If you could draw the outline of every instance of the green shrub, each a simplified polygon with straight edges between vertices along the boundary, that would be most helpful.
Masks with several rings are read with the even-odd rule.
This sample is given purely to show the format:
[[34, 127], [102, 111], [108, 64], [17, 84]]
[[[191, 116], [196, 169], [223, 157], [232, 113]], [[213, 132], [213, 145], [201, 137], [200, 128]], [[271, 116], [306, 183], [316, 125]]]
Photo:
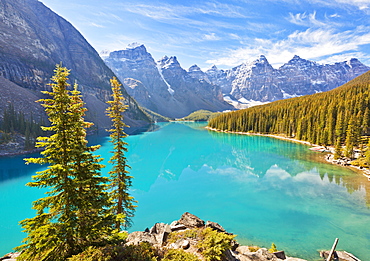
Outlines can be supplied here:
[[77, 255], [75, 255], [70, 258], [68, 258], [68, 261], [82, 261], [80, 260], [87, 261], [110, 261], [111, 259], [111, 257], [106, 255], [102, 249], [100, 248], [92, 247], [90, 247], [81, 253]]
[[185, 239], [190, 238], [195, 239], [198, 237], [199, 229], [186, 229], [186, 230], [175, 232], [173, 232], [168, 235], [167, 242], [170, 243], [174, 243], [180, 239]]
[[207, 261], [221, 260], [224, 252], [232, 247], [232, 242], [234, 241], [235, 235], [229, 235], [224, 233], [218, 232], [209, 227], [201, 230], [201, 237], [199, 242], [197, 246], [201, 252], [201, 253]]
[[117, 257], [113, 260], [118, 261], [124, 260], [127, 261], [157, 261], [157, 259], [156, 255], [157, 255], [156, 251], [152, 245], [150, 243], [146, 242], [142, 242], [138, 245], [132, 245], [126, 246], [124, 247], [122, 252], [118, 253], [117, 252]]
[[123, 261], [157, 261], [157, 254], [155, 249], [147, 242], [143, 242], [138, 245], [131, 245], [127, 246], [119, 245], [110, 245], [103, 247], [90, 247], [82, 253], [75, 255], [68, 259], [68, 261]]
[[261, 248], [257, 246], [250, 246], [248, 247], [250, 252], [255, 252], [259, 250]]
[[275, 244], [273, 243], [272, 242], [271, 247], [269, 250], [270, 253], [273, 253], [278, 251]]
[[165, 255], [162, 261], [199, 261], [199, 260], [194, 254], [183, 251], [185, 250], [179, 249], [170, 249]]

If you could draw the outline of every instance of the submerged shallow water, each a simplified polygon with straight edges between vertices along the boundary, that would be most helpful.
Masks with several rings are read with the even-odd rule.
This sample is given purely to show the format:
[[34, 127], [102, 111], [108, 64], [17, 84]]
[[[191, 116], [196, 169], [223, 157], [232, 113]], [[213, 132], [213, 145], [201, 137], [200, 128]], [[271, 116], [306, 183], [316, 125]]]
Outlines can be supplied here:
[[[219, 222], [227, 231], [237, 234], [239, 243], [257, 245], [269, 248], [273, 241], [278, 249], [285, 250], [288, 255], [313, 260], [319, 259], [317, 250], [330, 248], [335, 238], [339, 238], [338, 249], [343, 249], [356, 255], [361, 259], [366, 260], [368, 247], [370, 243], [370, 211], [368, 207], [366, 190], [370, 188], [367, 180], [351, 170], [317, 161], [319, 153], [309, 151], [307, 146], [266, 137], [241, 135], [211, 132], [204, 129], [204, 124], [194, 123], [162, 123], [159, 130], [128, 137], [129, 151], [127, 155], [133, 179], [132, 194], [139, 203], [134, 219], [134, 224], [130, 231], [143, 230], [157, 222], [169, 223], [179, 218], [186, 211], [194, 214], [205, 220]], [[32, 217], [31, 202], [43, 196], [44, 191], [24, 186], [35, 172], [43, 168], [39, 166], [24, 165], [22, 157], [0, 158], [0, 206], [1, 212], [0, 235], [0, 256], [6, 253], [19, 244], [24, 236], [17, 222], [27, 217]], [[92, 137], [90, 142], [103, 144], [99, 152], [108, 167], [111, 147], [107, 137]]]

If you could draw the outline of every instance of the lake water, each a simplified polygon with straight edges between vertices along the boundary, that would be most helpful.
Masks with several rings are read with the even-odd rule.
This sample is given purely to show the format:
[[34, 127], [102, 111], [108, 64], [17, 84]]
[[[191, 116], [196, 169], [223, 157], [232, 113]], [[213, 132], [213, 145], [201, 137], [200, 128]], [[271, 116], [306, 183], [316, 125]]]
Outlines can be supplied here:
[[[143, 230], [157, 222], [169, 223], [180, 218], [181, 214], [187, 211], [196, 215], [202, 219], [218, 222], [228, 231], [237, 234], [239, 243], [257, 245], [269, 248], [273, 241], [279, 250], [284, 250], [288, 255], [313, 260], [319, 259], [317, 250], [331, 248], [335, 238], [339, 238], [338, 249], [343, 249], [356, 255], [363, 260], [367, 260], [370, 243], [370, 220], [369, 197], [365, 190], [370, 191], [369, 182], [360, 174], [345, 168], [319, 162], [320, 153], [309, 151], [307, 146], [266, 137], [241, 135], [211, 132], [204, 129], [204, 124], [194, 123], [169, 123], [160, 125], [159, 130], [128, 137], [129, 151], [127, 155], [132, 175], [134, 176], [132, 194], [138, 202], [138, 206], [131, 231]], [[18, 221], [34, 215], [31, 205], [33, 201], [43, 196], [44, 191], [24, 186], [35, 172], [43, 168], [37, 165], [24, 166], [23, 157], [0, 158], [0, 257], [19, 244], [23, 237]], [[107, 137], [92, 137], [90, 143], [99, 143], [103, 145], [99, 152], [105, 160], [107, 166], [111, 148]]]

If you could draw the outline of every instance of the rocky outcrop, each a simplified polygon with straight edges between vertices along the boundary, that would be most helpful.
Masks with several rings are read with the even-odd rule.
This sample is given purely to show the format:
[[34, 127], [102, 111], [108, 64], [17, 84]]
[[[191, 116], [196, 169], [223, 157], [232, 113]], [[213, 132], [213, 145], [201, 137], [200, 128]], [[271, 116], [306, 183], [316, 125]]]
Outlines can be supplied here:
[[204, 221], [199, 218], [191, 213], [185, 212], [181, 217], [178, 223], [183, 225], [186, 227], [191, 228], [198, 227], [202, 227], [205, 225]]
[[[87, 117], [89, 121], [93, 121], [98, 127], [105, 128], [110, 126], [110, 121], [105, 114], [106, 102], [110, 97], [110, 79], [115, 75], [105, 64], [99, 55], [77, 30], [67, 21], [53, 12], [39, 1], [35, 0], [2, 0], [0, 4], [0, 76], [22, 88], [29, 90], [27, 97], [34, 95], [40, 96], [40, 91], [47, 87], [56, 64], [61, 64], [71, 70], [70, 83], [77, 82], [86, 102], [86, 106], [89, 110]], [[126, 114], [127, 123], [133, 127], [147, 125], [150, 121], [140, 109], [135, 101], [123, 90], [123, 94], [129, 108]], [[1, 100], [0, 104], [9, 101], [15, 103], [17, 94], [15, 91], [7, 101]]]
[[[180, 237], [174, 240], [171, 237], [171, 233], [177, 233], [180, 231], [184, 231], [197, 229], [201, 230], [209, 227], [221, 233], [227, 233], [223, 227], [217, 223], [209, 221], [205, 222], [198, 217], [190, 213], [185, 212], [180, 219], [173, 222], [170, 225], [162, 223], [156, 223], [151, 229], [147, 229], [143, 232], [139, 231], [129, 234], [125, 244], [128, 245], [138, 245], [143, 242], [148, 242], [153, 246], [164, 251], [171, 249], [182, 249], [197, 256], [202, 260], [205, 258], [201, 256], [198, 246], [199, 239], [197, 237], [193, 236], [186, 238]], [[241, 246], [235, 241], [232, 245], [230, 249], [225, 251], [222, 260], [227, 261], [278, 261], [284, 259], [290, 261], [306, 261], [298, 258], [285, 257], [284, 251], [280, 251], [277, 253], [271, 253], [265, 248]], [[278, 258], [278, 256], [283, 257], [283, 259]], [[171, 238], [171, 241], [166, 239]]]
[[[143, 45], [136, 44], [130, 46], [123, 50], [111, 52], [105, 59], [106, 64], [114, 71], [121, 81], [125, 83], [125, 86], [129, 94], [133, 96], [141, 105], [155, 112], [168, 117], [175, 118], [182, 118], [197, 110], [203, 109], [213, 111], [221, 111], [233, 108], [224, 101], [221, 89], [218, 85], [211, 84], [206, 75], [197, 66], [193, 66], [189, 72], [183, 69], [175, 56], [169, 57], [165, 56], [156, 62]], [[199, 74], [200, 79], [196, 78], [194, 74]], [[203, 79], [200, 75], [204, 75]]]

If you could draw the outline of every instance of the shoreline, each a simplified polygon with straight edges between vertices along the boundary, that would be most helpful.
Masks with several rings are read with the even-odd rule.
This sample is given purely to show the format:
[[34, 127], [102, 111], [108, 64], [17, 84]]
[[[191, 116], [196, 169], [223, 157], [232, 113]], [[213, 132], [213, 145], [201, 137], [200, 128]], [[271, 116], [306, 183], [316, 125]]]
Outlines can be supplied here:
[[[346, 162], [346, 165], [343, 164], [334, 159], [334, 147], [330, 146], [322, 146], [315, 144], [313, 144], [307, 141], [298, 140], [294, 138], [291, 138], [280, 135], [274, 134], [266, 134], [250, 132], [238, 132], [226, 131], [220, 130], [206, 126], [205, 129], [212, 131], [219, 132], [234, 134], [246, 135], [257, 136], [262, 136], [269, 137], [302, 144], [309, 146], [311, 146], [311, 148], [325, 148], [327, 151], [321, 153], [327, 153], [320, 158], [322, 158], [324, 162], [343, 167], [349, 168], [355, 171], [363, 174], [364, 178], [367, 178], [370, 182], [370, 169], [358, 167], [358, 166], [351, 165], [350, 162]], [[317, 150], [317, 152], [321, 152], [319, 151]]]
[[24, 155], [40, 152], [43, 150], [41, 149], [39, 149], [35, 148], [37, 149], [27, 150], [22, 150], [15, 152], [4, 152], [0, 151], [0, 158], [5, 157], [10, 157]]

